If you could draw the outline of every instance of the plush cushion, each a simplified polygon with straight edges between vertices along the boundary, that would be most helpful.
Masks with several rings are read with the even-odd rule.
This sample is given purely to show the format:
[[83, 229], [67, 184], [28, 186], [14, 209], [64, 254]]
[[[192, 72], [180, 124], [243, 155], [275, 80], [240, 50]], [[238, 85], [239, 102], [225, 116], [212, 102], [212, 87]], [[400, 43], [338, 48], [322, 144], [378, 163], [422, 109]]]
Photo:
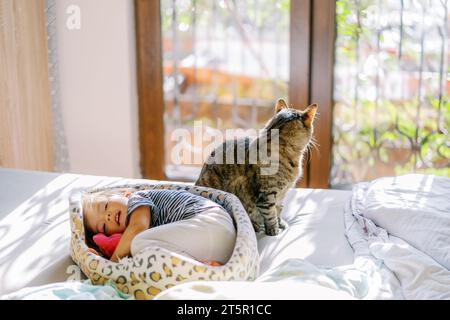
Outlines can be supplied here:
[[253, 280], [258, 276], [259, 266], [259, 259], [256, 236], [249, 218], [238, 198], [231, 194], [213, 189], [183, 184], [155, 183], [157, 184], [148, 184], [124, 185], [106, 188], [93, 189], [84, 191], [92, 193], [117, 188], [131, 187], [136, 190], [158, 189], [184, 190], [207, 198], [220, 204], [233, 217], [237, 230], [236, 243], [232, 255], [226, 264], [221, 266], [210, 266], [162, 247], [151, 247], [132, 257], [125, 258], [116, 263], [89, 252], [86, 244], [83, 223], [83, 213], [81, 201], [82, 192], [78, 192], [71, 197], [70, 202], [71, 240], [71, 256], [85, 274], [91, 279], [94, 284], [104, 284], [108, 279], [116, 283], [118, 289], [127, 294], [133, 294], [136, 299], [151, 299], [160, 292], [183, 282], [203, 280], [208, 281], [225, 281], [234, 280], [238, 281]]

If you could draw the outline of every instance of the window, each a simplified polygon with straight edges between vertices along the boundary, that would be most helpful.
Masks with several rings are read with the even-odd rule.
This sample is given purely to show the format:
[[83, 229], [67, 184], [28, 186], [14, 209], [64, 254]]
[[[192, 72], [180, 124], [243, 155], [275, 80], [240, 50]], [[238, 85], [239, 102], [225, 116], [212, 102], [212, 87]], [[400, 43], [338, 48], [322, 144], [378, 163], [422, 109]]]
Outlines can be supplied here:
[[[315, 134], [320, 149], [312, 153], [310, 161], [304, 165], [304, 175], [300, 186], [316, 188], [347, 188], [353, 183], [388, 175], [419, 172], [450, 176], [450, 144], [448, 131], [450, 127], [450, 78], [448, 40], [449, 0], [428, 1], [422, 0], [313, 0], [284, 1], [254, 0], [237, 1], [173, 0], [152, 1], [136, 0], [142, 169], [144, 177], [193, 181], [197, 177], [209, 140], [195, 141], [195, 130], [204, 133], [214, 129], [259, 129], [273, 113], [273, 105], [278, 97], [286, 97], [292, 106], [302, 109], [311, 103], [317, 103], [319, 116], [315, 121]], [[188, 140], [180, 140], [176, 133], [184, 133]], [[174, 162], [176, 153], [184, 155]]]
[[448, 1], [413, 1], [339, 0], [336, 7], [337, 25], [337, 39], [335, 44], [333, 137], [332, 167], [330, 179], [331, 185], [337, 187], [381, 177], [416, 172], [450, 176], [450, 142], [449, 138], [450, 120], [450, 74], [448, 42]]
[[288, 98], [289, 73], [289, 48], [290, 0], [249, 0], [243, 1], [223, 0], [217, 1], [183, 0], [161, 0], [164, 101], [165, 174], [170, 179], [194, 180], [199, 173], [212, 141], [206, 137], [215, 129], [221, 130], [224, 139], [247, 136], [247, 129], [255, 130], [261, 128], [272, 117], [274, 103], [278, 97]]

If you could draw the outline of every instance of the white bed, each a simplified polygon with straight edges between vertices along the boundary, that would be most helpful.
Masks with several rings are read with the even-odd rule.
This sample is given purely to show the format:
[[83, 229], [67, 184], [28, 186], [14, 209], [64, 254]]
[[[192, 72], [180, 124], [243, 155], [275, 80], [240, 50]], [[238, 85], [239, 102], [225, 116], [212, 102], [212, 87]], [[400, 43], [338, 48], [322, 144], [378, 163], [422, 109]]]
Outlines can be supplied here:
[[[285, 198], [283, 216], [289, 227], [276, 237], [257, 235], [260, 258], [260, 275], [255, 282], [188, 282], [162, 292], [156, 299], [343, 299], [351, 298], [366, 299], [450, 299], [450, 178], [419, 175], [407, 175], [398, 177], [378, 179], [374, 181], [355, 185], [352, 191], [292, 189]], [[147, 181], [142, 180], [83, 175], [34, 172], [0, 168], [0, 296], [11, 298], [29, 297], [29, 288], [47, 285], [66, 286], [68, 280], [79, 280], [84, 278], [69, 254], [70, 233], [68, 205], [69, 194], [78, 189]], [[24, 288], [24, 293], [16, 295], [16, 291]]]
[[[37, 286], [74, 279], [81, 275], [70, 257], [69, 250], [70, 228], [68, 218], [68, 197], [71, 192], [80, 188], [96, 187], [142, 181], [134, 179], [70, 174], [61, 174], [16, 170], [0, 168], [0, 296], [13, 292], [26, 287]], [[284, 216], [290, 227], [277, 237], [258, 235], [258, 247], [260, 254], [261, 274], [289, 258], [301, 258], [315, 265], [336, 266], [351, 264], [353, 260], [353, 252], [344, 234], [343, 208], [351, 195], [349, 191], [293, 189], [288, 194], [285, 200]]]

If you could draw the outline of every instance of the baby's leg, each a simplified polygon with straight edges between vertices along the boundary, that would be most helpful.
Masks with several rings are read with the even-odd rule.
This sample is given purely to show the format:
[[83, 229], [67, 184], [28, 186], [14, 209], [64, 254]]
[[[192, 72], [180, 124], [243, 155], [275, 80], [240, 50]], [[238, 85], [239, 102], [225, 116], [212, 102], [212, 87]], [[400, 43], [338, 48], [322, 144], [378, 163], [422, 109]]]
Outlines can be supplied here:
[[165, 248], [165, 249], [191, 258], [195, 260], [196, 258], [192, 256], [187, 252], [176, 246], [168, 242], [160, 240], [155, 240], [153, 232], [149, 232], [154, 229], [149, 229], [140, 233], [132, 240], [130, 249], [132, 257], [139, 253], [151, 247], [156, 247]]
[[160, 246], [179, 253], [192, 257], [197, 260], [202, 261], [217, 261], [220, 263], [225, 264], [230, 257], [234, 248], [236, 237], [236, 232], [230, 215], [220, 207], [213, 207], [189, 219], [179, 221], [149, 229], [137, 235], [133, 240], [131, 244], [131, 254], [135, 255], [150, 246]]

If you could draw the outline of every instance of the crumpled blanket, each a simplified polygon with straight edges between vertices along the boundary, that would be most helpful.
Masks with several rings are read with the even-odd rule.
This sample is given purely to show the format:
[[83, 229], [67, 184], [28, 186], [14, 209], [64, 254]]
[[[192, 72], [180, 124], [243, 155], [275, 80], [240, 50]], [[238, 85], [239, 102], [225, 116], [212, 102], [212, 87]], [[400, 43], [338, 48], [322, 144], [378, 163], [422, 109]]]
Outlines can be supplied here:
[[112, 282], [108, 282], [102, 286], [92, 284], [90, 280], [83, 281], [71, 281], [48, 284], [48, 285], [33, 287], [27, 287], [13, 293], [2, 296], [0, 300], [128, 300], [133, 299], [133, 297], [125, 294], [116, 289], [116, 288]]
[[353, 265], [331, 268], [314, 265], [302, 259], [288, 259], [279, 265], [272, 268], [257, 278], [254, 282], [234, 281], [197, 281], [181, 284], [164, 291], [156, 296], [155, 300], [205, 299], [214, 300], [251, 300], [255, 299], [262, 300], [302, 300], [307, 299], [336, 300], [362, 299], [370, 295], [372, 284], [372, 277], [364, 270], [360, 270], [358, 266]]
[[416, 174], [411, 174], [397, 177], [382, 178], [369, 182], [355, 185], [352, 198], [345, 211], [346, 235], [355, 252], [355, 262], [364, 265], [373, 275], [374, 279], [378, 278], [378, 292], [374, 297], [378, 299], [450, 299], [450, 178]]

